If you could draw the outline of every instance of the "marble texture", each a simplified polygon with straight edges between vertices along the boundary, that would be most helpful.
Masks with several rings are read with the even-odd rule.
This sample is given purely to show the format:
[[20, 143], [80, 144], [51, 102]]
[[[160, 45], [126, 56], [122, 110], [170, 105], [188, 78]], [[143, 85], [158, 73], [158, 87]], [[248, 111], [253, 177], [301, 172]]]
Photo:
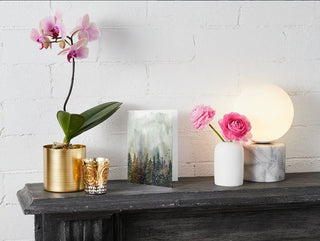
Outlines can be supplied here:
[[274, 182], [281, 181], [285, 179], [285, 168], [286, 148], [284, 143], [279, 143], [259, 144], [253, 143], [248, 145], [244, 146], [244, 179], [248, 181], [261, 182]]

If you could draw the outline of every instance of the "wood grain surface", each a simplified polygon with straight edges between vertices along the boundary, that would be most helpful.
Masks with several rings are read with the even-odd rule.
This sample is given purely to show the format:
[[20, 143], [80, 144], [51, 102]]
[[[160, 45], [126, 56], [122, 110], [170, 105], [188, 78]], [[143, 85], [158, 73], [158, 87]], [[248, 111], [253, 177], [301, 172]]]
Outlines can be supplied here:
[[257, 183], [247, 182], [241, 187], [228, 188], [215, 186], [212, 177], [182, 178], [171, 188], [131, 184], [126, 181], [109, 181], [107, 194], [98, 196], [87, 195], [83, 192], [71, 193], [51, 193], [44, 191], [42, 184], [26, 184], [24, 188], [18, 192], [18, 198], [25, 214], [35, 214], [35, 230], [36, 240], [54, 241], [59, 240], [86, 240], [90, 241], [103, 240], [206, 240], [282, 240], [320, 240], [320, 173], [296, 173], [288, 174], [286, 181], [275, 183]]

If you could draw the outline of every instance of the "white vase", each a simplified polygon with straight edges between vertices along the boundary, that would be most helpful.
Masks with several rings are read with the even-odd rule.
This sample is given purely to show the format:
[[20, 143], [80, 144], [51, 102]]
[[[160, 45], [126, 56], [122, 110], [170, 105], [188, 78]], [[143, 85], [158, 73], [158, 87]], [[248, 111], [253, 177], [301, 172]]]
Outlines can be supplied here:
[[221, 142], [216, 145], [214, 153], [214, 180], [216, 185], [223, 186], [239, 186], [243, 185], [244, 161], [244, 152], [243, 148], [239, 143], [229, 142]]

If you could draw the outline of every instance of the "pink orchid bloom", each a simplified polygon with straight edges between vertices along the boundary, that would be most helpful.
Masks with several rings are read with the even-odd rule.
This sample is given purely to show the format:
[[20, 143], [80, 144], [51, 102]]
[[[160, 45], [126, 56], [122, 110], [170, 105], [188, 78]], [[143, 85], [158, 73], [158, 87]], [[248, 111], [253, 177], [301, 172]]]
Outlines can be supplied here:
[[72, 34], [76, 33], [78, 30], [78, 38], [80, 39], [87, 38], [89, 42], [90, 41], [92, 41], [97, 40], [100, 34], [99, 30], [96, 24], [91, 22], [90, 21], [89, 16], [87, 13], [83, 18], [79, 20], [77, 26], [73, 29]]
[[73, 45], [72, 46], [61, 51], [61, 52], [57, 55], [69, 53], [67, 55], [68, 62], [71, 62], [71, 59], [74, 58], [82, 59], [83, 58], [87, 58], [88, 56], [89, 50], [86, 46], [88, 42], [89, 41], [85, 38], [83, 38]]
[[[46, 48], [50, 47], [51, 49], [51, 46], [50, 39], [42, 34], [39, 33], [38, 30], [34, 29], [32, 29], [30, 36], [32, 40], [36, 42], [41, 44], [40, 49], [41, 51], [44, 47]], [[45, 43], [47, 43], [46, 45], [45, 47]]]
[[64, 39], [66, 38], [65, 28], [62, 21], [62, 16], [60, 12], [56, 12], [54, 17], [50, 16], [47, 17], [42, 20], [40, 24], [42, 27], [45, 35], [51, 36], [52, 38], [57, 39], [61, 34], [61, 38]]

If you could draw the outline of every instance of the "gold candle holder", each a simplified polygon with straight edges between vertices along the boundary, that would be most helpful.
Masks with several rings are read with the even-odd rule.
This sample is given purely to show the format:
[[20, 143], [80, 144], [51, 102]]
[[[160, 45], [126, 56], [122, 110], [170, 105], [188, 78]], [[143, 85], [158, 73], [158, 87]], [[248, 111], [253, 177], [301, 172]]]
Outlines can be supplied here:
[[83, 176], [85, 191], [88, 194], [105, 194], [107, 191], [107, 184], [109, 169], [109, 164], [110, 162], [108, 158], [98, 157], [94, 158], [86, 158], [82, 159], [82, 168]]

